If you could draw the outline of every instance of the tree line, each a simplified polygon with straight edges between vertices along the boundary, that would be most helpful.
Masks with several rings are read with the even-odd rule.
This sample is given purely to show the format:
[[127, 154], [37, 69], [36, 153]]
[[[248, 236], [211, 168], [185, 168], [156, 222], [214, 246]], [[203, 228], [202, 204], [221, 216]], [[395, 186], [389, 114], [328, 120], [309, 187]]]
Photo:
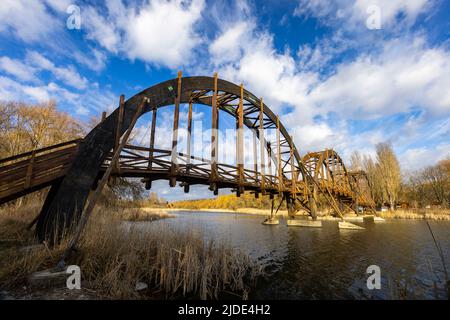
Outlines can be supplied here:
[[[58, 110], [56, 102], [53, 99], [47, 102], [34, 104], [28, 104], [20, 102], [0, 102], [0, 158], [5, 158], [60, 143], [84, 137], [92, 128], [100, 122], [100, 118], [92, 118], [85, 122], [75, 118], [69, 114]], [[107, 187], [104, 190], [101, 202], [107, 205], [113, 203], [112, 199], [143, 199], [145, 189], [141, 183], [135, 179], [116, 178], [111, 180]], [[35, 197], [42, 198], [46, 193], [41, 191], [30, 195], [28, 198], [33, 198]], [[18, 199], [18, 204], [22, 204], [22, 199]]]
[[433, 206], [443, 208], [448, 208], [450, 204], [450, 156], [442, 160], [435, 164], [416, 171], [402, 171], [399, 163], [391, 144], [387, 142], [376, 144], [376, 154], [374, 158], [369, 155], [363, 155], [356, 151], [351, 155], [349, 170], [365, 170], [369, 181], [372, 197], [378, 207], [387, 206], [393, 211], [400, 206], [410, 208], [425, 208]]
[[[402, 205], [412, 208], [424, 208], [430, 206], [446, 208], [450, 206], [450, 157], [417, 171], [411, 172], [402, 171], [392, 146], [389, 142], [376, 144], [375, 157], [364, 155], [356, 151], [351, 155], [349, 170], [364, 170], [368, 178], [372, 196], [377, 206], [387, 206], [394, 210], [397, 206]], [[93, 118], [87, 122], [83, 122], [64, 112], [59, 111], [55, 101], [50, 101], [45, 103], [29, 104], [18, 102], [0, 102], [0, 159], [25, 152], [82, 137], [101, 120]], [[212, 207], [231, 209], [245, 207], [269, 208], [272, 202], [263, 197], [256, 201], [247, 194], [240, 198], [229, 196], [220, 197], [213, 203], [208, 199], [190, 204], [196, 207]], [[135, 179], [114, 179], [105, 193], [122, 199], [142, 200], [146, 195], [143, 185]], [[156, 203], [155, 199], [156, 195], [152, 193], [149, 203]], [[321, 207], [326, 207], [327, 203], [323, 203]], [[188, 203], [179, 202], [181, 206]]]

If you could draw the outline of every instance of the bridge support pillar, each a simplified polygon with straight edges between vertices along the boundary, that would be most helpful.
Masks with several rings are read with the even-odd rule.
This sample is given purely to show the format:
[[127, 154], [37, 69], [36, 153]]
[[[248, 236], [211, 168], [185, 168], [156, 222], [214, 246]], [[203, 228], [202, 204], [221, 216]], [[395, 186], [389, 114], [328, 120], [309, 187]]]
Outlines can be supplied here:
[[218, 77], [217, 73], [214, 73], [213, 84], [212, 106], [211, 135], [211, 166], [210, 185], [209, 189], [213, 191], [215, 195], [218, 194], [216, 182], [218, 178], [218, 170], [217, 166], [218, 158], [218, 122], [219, 112], [217, 103], [218, 85]]
[[[359, 214], [359, 205], [357, 200], [356, 200], [353, 205], [353, 209], [358, 216]], [[363, 212], [362, 212], [364, 215], [364, 209], [363, 207]]]
[[178, 139], [179, 114], [179, 110], [181, 97], [181, 89], [182, 81], [181, 83], [182, 72], [179, 70], [177, 80], [177, 92], [175, 102], [173, 127], [172, 138], [171, 162], [169, 183], [170, 187], [176, 187], [176, 177], [178, 170]]
[[294, 202], [292, 198], [288, 196], [286, 196], [286, 202], [288, 213], [288, 215], [290, 218], [294, 218], [295, 216], [295, 209]]
[[308, 197], [308, 202], [310, 210], [311, 217], [315, 220], [317, 219], [317, 206], [316, 199], [314, 195], [315, 194], [309, 194]]
[[[154, 150], [155, 134], [156, 126], [157, 114], [157, 110], [154, 106], [152, 113], [151, 132], [150, 134], [149, 155], [148, 170], [151, 171], [153, 167], [153, 162], [152, 162]], [[150, 190], [152, 185], [152, 181], [149, 177], [145, 179], [145, 188], [146, 190]]]

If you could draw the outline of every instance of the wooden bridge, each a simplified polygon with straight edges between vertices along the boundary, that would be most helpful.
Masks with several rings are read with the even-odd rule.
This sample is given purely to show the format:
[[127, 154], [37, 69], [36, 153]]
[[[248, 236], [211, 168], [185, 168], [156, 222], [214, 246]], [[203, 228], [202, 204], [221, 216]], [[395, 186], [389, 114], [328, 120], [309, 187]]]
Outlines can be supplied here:
[[[309, 153], [302, 158], [284, 126], [264, 102], [239, 85], [215, 77], [182, 77], [180, 72], [177, 78], [160, 83], [143, 91], [126, 101], [121, 95], [118, 108], [102, 121], [83, 139], [63, 143], [0, 160], [0, 205], [6, 202], [51, 185], [51, 187], [37, 221], [37, 235], [42, 240], [61, 232], [79, 221], [91, 191], [101, 188], [97, 182], [106, 176], [140, 177], [149, 190], [153, 180], [168, 179], [170, 186], [175, 187], [179, 183], [187, 193], [191, 185], [208, 185], [216, 195], [221, 188], [231, 188], [239, 195], [246, 191], [252, 191], [256, 197], [260, 195], [280, 196], [286, 203], [291, 217], [300, 209], [307, 210], [315, 220], [317, 208], [316, 203], [319, 195], [323, 196], [341, 217], [344, 206], [358, 211], [358, 207], [369, 208], [374, 206], [365, 172], [348, 172], [342, 160], [334, 150]], [[206, 159], [192, 154], [191, 137], [193, 108], [195, 104], [211, 106], [211, 122], [210, 157]], [[236, 159], [230, 164], [218, 162], [219, 146], [218, 142], [219, 116], [224, 112], [236, 118]], [[155, 132], [158, 109], [174, 104], [171, 150], [155, 149]], [[128, 137], [138, 118], [148, 111], [152, 114], [148, 147], [127, 144]], [[185, 153], [179, 152], [179, 131], [180, 103], [189, 105], [187, 125], [188, 139]], [[253, 132], [253, 148], [244, 151], [244, 126]], [[244, 156], [251, 154], [255, 163], [250, 168], [244, 164]], [[276, 138], [270, 142], [267, 132], [274, 129]]]

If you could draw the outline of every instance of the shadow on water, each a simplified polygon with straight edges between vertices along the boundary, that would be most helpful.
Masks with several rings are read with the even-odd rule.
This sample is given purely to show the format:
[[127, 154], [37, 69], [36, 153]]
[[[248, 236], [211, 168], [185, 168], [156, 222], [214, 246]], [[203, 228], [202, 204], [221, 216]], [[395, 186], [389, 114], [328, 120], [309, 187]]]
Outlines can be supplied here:
[[[381, 223], [364, 222], [365, 230], [338, 230], [336, 222], [324, 221], [322, 228], [287, 227], [284, 220], [278, 226], [265, 226], [261, 224], [263, 217], [259, 216], [227, 213], [182, 212], [174, 219], [167, 219], [143, 226], [157, 228], [164, 226], [203, 233], [206, 238], [219, 242], [226, 242], [235, 248], [247, 253], [263, 266], [267, 275], [258, 285], [251, 298], [262, 299], [434, 299], [447, 299], [444, 287], [444, 271], [426, 223], [419, 220], [392, 220]], [[434, 232], [440, 242], [446, 260], [450, 265], [450, 222], [436, 222], [431, 224]], [[381, 270], [381, 290], [368, 290], [366, 283], [368, 276], [366, 270], [369, 265], [378, 265]]]

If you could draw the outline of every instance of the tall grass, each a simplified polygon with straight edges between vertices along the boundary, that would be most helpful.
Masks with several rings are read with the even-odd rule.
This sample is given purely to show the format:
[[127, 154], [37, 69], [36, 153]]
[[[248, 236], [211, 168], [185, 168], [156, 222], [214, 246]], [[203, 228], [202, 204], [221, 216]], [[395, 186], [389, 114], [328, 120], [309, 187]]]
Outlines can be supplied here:
[[[156, 298], [173, 299], [185, 297], [206, 299], [222, 297], [227, 294], [231, 294], [235, 297], [246, 298], [261, 271], [248, 256], [225, 245], [206, 240], [202, 235], [189, 231], [180, 232], [169, 228], [151, 228], [145, 231], [130, 224], [125, 225], [118, 215], [106, 210], [97, 210], [89, 222], [77, 247], [77, 251], [67, 260], [67, 264], [75, 264], [80, 266], [82, 274], [82, 286], [93, 290], [103, 297], [122, 299], [137, 298]], [[36, 271], [55, 267], [69, 239], [65, 239], [61, 244], [51, 249], [45, 246], [36, 249], [23, 252], [16, 246], [1, 250], [0, 281], [6, 287], [12, 288], [23, 284], [29, 274]], [[16, 222], [15, 228], [21, 230], [15, 235], [23, 238], [27, 223]], [[137, 292], [135, 288], [137, 282], [143, 282], [149, 285], [147, 290]], [[0, 220], [0, 227], [12, 219], [5, 219], [3, 214]], [[33, 243], [30, 236], [26, 243]]]
[[153, 221], [168, 218], [172, 218], [176, 216], [170, 214], [163, 209], [150, 210], [146, 208], [119, 208], [117, 209], [119, 217], [123, 220], [130, 221]]
[[417, 219], [438, 220], [450, 220], [450, 210], [446, 209], [415, 209], [405, 210], [401, 209], [399, 210], [382, 212], [378, 212], [379, 216], [383, 218], [402, 219]]

